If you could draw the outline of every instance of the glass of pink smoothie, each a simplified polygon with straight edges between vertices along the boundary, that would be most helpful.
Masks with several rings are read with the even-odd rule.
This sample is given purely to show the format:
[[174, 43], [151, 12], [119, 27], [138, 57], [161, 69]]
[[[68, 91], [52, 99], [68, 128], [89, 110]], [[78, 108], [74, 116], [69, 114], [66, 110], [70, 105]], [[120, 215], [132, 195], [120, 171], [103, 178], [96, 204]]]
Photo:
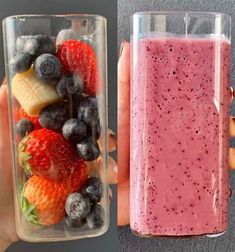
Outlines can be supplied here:
[[134, 14], [132, 25], [131, 52], [131, 99], [130, 174], [130, 221], [132, 231], [136, 234], [143, 236], [186, 236], [219, 234], [227, 230], [229, 188], [228, 179], [228, 116], [230, 77], [230, 16], [219, 13], [164, 12], [144, 12]]

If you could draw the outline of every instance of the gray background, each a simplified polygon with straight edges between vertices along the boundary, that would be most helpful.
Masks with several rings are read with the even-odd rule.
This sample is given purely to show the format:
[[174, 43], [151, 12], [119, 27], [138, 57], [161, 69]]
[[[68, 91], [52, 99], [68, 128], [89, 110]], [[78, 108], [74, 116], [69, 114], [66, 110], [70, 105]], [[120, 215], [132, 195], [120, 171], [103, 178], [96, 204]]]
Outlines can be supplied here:
[[[220, 252], [235, 252], [235, 198], [233, 194], [230, 204], [229, 213], [230, 211], [230, 224], [229, 229], [225, 235], [217, 238], [209, 238], [205, 237], [201, 238], [173, 239], [167, 238], [155, 238], [147, 239], [135, 237], [130, 231], [129, 227], [118, 228], [119, 246], [118, 252], [204, 252], [202, 251], [209, 252], [213, 251]], [[129, 16], [138, 11], [168, 10], [189, 11], [212, 11], [223, 12], [231, 15], [233, 20], [232, 27], [232, 38], [235, 42], [235, 0], [127, 0], [118, 0], [118, 33], [119, 47], [122, 40], [129, 40]], [[232, 57], [233, 61], [232, 68], [232, 82], [235, 86], [235, 73], [234, 69], [235, 65], [235, 51], [232, 47]], [[233, 191], [235, 191], [235, 174], [231, 172], [230, 180]]]
[[[1, 20], [7, 16], [19, 14], [51, 14], [82, 13], [90, 13], [102, 15], [106, 17], [108, 21], [108, 36], [109, 52], [108, 54], [109, 66], [109, 99], [112, 103], [110, 101], [109, 112], [110, 117], [109, 120], [109, 127], [116, 131], [116, 73], [117, 51], [117, 4], [116, 0], [101, 0], [97, 1], [91, 0], [31, 0], [0, 0], [0, 18]], [[29, 251], [40, 252], [44, 251], [57, 252], [79, 252], [77, 251], [86, 252], [109, 252], [116, 251], [117, 243], [116, 214], [116, 188], [113, 186], [113, 202], [111, 208], [111, 221], [109, 231], [103, 236], [96, 238], [79, 240], [71, 242], [47, 243], [35, 244], [23, 242], [18, 242], [12, 245], [6, 252], [25, 252]], [[4, 65], [2, 37], [2, 30], [0, 30], [0, 60], [1, 64], [0, 71], [0, 82], [4, 75]]]

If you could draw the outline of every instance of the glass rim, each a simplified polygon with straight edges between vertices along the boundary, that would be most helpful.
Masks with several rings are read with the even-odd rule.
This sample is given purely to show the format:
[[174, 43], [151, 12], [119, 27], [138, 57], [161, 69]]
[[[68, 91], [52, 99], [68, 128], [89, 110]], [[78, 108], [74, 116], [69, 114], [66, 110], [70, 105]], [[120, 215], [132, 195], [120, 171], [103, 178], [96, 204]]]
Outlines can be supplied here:
[[3, 23], [4, 23], [8, 20], [15, 19], [19, 19], [36, 18], [51, 18], [55, 17], [62, 18], [72, 19], [81, 18], [91, 18], [99, 20], [97, 21], [101, 21], [105, 22], [107, 21], [106, 17], [102, 16], [103, 15], [79, 13], [75, 14], [71, 13], [72, 14], [22, 14], [9, 16], [4, 18], [2, 22]]
[[223, 16], [228, 19], [231, 19], [231, 16], [228, 14], [220, 12], [209, 12], [191, 11], [144, 11], [140, 12], [137, 12], [132, 15], [132, 17], [138, 16], [151, 15], [185, 15], [189, 14], [190, 15], [194, 15], [199, 17], [202, 16], [202, 17], [205, 16], [212, 17], [219, 16]]

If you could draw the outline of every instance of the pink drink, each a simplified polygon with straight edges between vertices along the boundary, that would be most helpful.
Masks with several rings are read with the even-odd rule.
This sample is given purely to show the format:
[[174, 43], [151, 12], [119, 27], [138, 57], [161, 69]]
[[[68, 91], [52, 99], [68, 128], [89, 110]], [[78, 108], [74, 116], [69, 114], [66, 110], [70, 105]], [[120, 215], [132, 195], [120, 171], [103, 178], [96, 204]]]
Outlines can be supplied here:
[[227, 227], [227, 202], [229, 194], [228, 177], [228, 121], [230, 54], [230, 44], [225, 40], [211, 37], [199, 38], [194, 37], [180, 38], [162, 37], [158, 38], [140, 39], [136, 42], [132, 65], [131, 104], [131, 136], [130, 140], [131, 148], [130, 166], [131, 206], [131, 227], [133, 231], [141, 235], [155, 235], [174, 236], [195, 235], [217, 233], [225, 231]]

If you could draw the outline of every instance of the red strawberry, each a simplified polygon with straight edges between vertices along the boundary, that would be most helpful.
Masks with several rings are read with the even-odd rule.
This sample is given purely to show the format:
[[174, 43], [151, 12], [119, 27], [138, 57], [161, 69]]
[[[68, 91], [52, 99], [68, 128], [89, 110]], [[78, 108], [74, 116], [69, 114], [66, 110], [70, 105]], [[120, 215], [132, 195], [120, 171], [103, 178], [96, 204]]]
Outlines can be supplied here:
[[30, 222], [37, 224], [44, 225], [52, 225], [57, 223], [64, 217], [65, 213], [64, 207], [66, 199], [70, 193], [80, 191], [84, 185], [86, 181], [87, 177], [87, 169], [85, 163], [78, 158], [71, 167], [71, 173], [68, 177], [64, 178], [64, 182], [57, 182], [41, 176], [33, 175], [26, 183], [22, 193], [23, 195], [21, 205], [26, 218]]
[[63, 184], [53, 181], [41, 176], [33, 175], [26, 183], [22, 192], [22, 200], [21, 204], [22, 210], [25, 216], [28, 221], [35, 224], [46, 225], [52, 225], [57, 223], [63, 218], [65, 213], [64, 206], [66, 198], [68, 194]]
[[79, 159], [75, 151], [71, 145], [61, 134], [51, 130], [43, 128], [32, 132], [22, 139], [19, 145], [19, 161], [22, 168], [24, 168], [26, 173], [31, 174], [41, 175], [53, 180], [60, 182], [63, 181], [70, 176], [72, 176], [76, 169], [81, 169], [81, 177], [84, 173], [84, 166], [86, 169], [86, 164], [83, 160]]
[[22, 107], [18, 108], [18, 106], [14, 111], [14, 119], [15, 123], [16, 123], [22, 119], [23, 118], [30, 120], [34, 124], [34, 128], [35, 130], [38, 129], [42, 128], [39, 122], [38, 117], [39, 116], [30, 116], [24, 111]]
[[81, 76], [84, 81], [85, 86], [84, 87], [84, 92], [88, 95], [95, 95], [100, 89], [100, 80], [98, 74], [97, 67], [96, 54], [92, 46], [82, 41], [72, 40], [68, 40], [58, 46], [57, 56], [60, 60], [62, 67], [64, 73], [77, 73]]
[[72, 161], [68, 163], [68, 166], [71, 168], [70, 173], [65, 179], [64, 177], [63, 183], [65, 187], [67, 192], [70, 193], [76, 192], [81, 190], [86, 181], [88, 177], [88, 172], [87, 165], [82, 159], [78, 158], [74, 161]]

